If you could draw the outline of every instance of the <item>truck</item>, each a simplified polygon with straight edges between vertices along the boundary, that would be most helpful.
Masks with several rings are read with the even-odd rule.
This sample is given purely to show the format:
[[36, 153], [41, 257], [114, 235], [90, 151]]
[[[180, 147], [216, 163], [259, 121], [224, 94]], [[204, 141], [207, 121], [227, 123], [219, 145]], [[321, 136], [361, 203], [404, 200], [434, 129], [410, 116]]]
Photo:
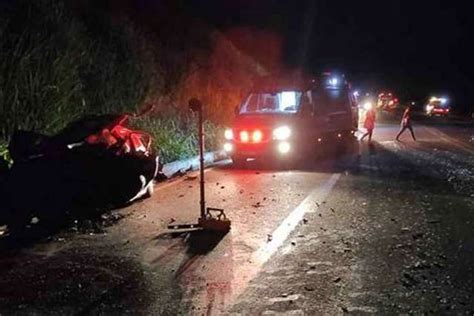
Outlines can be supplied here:
[[450, 112], [450, 107], [448, 103], [448, 99], [445, 97], [438, 97], [434, 96], [429, 99], [425, 109], [427, 117], [438, 116], [448, 116]]
[[260, 159], [265, 162], [298, 161], [315, 155], [324, 149], [324, 144], [337, 144], [345, 145], [354, 140], [354, 134], [358, 127], [358, 107], [349, 82], [343, 76], [330, 73], [325, 73], [317, 77], [310, 78], [302, 76], [284, 77], [271, 77], [265, 78], [256, 83], [250, 92], [236, 110], [236, 117], [232, 127], [225, 131], [225, 140], [224, 149], [231, 157], [235, 165], [242, 166], [250, 159]]
[[383, 92], [378, 95], [377, 104], [377, 108], [382, 109], [386, 111], [394, 111], [397, 107], [399, 105], [399, 101], [397, 97], [390, 92], [386, 93], [387, 92]]

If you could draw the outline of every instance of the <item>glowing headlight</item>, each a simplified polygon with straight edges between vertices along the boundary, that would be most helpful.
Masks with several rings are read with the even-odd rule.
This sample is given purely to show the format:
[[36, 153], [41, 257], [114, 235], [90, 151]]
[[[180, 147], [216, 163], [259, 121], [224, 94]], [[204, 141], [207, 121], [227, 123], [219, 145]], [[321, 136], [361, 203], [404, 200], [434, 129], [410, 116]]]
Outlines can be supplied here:
[[434, 108], [435, 107], [431, 105], [427, 105], [426, 107], [426, 111], [429, 112], [433, 110]]
[[287, 142], [280, 142], [282, 143], [278, 144], [278, 151], [282, 154], [286, 154], [290, 151], [291, 147], [289, 143]]
[[249, 140], [249, 133], [246, 131], [241, 131], [240, 134], [240, 140], [245, 143], [247, 143]]
[[332, 78], [330, 79], [329, 80], [329, 84], [332, 86], [337, 86], [339, 82], [338, 78]]
[[288, 139], [291, 135], [291, 130], [289, 127], [285, 126], [282, 126], [275, 129], [274, 128], [273, 135], [274, 139], [279, 140], [284, 140]]
[[372, 109], [372, 105], [373, 106], [371, 102], [366, 102], [363, 106], [365, 110], [369, 110]]
[[233, 138], [233, 133], [231, 129], [226, 129], [224, 135], [225, 139], [228, 140], [232, 140]]
[[255, 130], [252, 135], [252, 140], [254, 143], [258, 143], [262, 141], [263, 137], [263, 135], [261, 131], [259, 130]]
[[224, 146], [224, 150], [227, 152], [229, 152], [233, 151], [233, 145], [230, 143], [225, 143]]

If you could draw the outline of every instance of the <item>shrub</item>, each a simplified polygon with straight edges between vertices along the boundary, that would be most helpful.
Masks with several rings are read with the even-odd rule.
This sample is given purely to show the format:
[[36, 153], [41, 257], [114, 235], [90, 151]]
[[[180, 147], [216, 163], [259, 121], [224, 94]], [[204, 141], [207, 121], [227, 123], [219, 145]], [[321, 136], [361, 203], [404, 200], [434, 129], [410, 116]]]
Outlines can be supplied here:
[[122, 112], [126, 110], [133, 110], [143, 98], [146, 87], [139, 59], [132, 47], [130, 31], [101, 22], [101, 33], [95, 34], [96, 30], [92, 31], [79, 19], [71, 14], [60, 0], [39, 0], [35, 1], [21, 0], [4, 15], [0, 31], [0, 109], [2, 119], [0, 123], [0, 138], [7, 139], [16, 128], [46, 133], [52, 133], [63, 127], [72, 120], [86, 113]]
[[[134, 126], [150, 133], [153, 138], [153, 143], [155, 150], [159, 151], [161, 160], [165, 163], [179, 159], [187, 158], [198, 153], [197, 118], [190, 114], [181, 114], [174, 112], [167, 115], [162, 115], [158, 117], [149, 117], [141, 118], [134, 122]], [[220, 140], [223, 134], [222, 128], [207, 120], [204, 125], [205, 133], [205, 148], [209, 150], [220, 148]]]

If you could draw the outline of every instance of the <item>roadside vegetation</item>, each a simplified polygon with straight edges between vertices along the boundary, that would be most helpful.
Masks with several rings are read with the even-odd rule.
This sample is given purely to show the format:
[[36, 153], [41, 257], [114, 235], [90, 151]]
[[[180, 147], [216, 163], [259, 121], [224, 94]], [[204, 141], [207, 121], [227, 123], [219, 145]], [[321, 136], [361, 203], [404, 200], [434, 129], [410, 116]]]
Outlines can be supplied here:
[[[222, 126], [232, 121], [234, 107], [238, 104], [251, 85], [253, 77], [265, 74], [265, 70], [258, 62], [242, 52], [223, 34], [185, 16], [166, 19], [168, 12], [162, 12], [158, 18], [153, 12], [148, 17], [131, 14], [125, 15], [100, 10], [86, 1], [77, 7], [70, 7], [60, 0], [20, 0], [4, 4], [0, 13], [0, 155], [8, 159], [6, 144], [16, 128], [48, 134], [56, 133], [68, 123], [86, 114], [133, 112], [139, 110], [145, 102], [155, 104], [154, 111], [146, 117], [138, 119], [135, 125], [152, 134], [156, 148], [165, 162], [190, 156], [196, 153], [196, 130], [195, 121], [187, 109], [187, 100], [192, 97], [200, 97], [206, 106], [206, 147], [210, 150], [218, 148]], [[141, 23], [140, 28], [136, 27], [138, 19]], [[143, 23], [148, 18], [151, 23]]]

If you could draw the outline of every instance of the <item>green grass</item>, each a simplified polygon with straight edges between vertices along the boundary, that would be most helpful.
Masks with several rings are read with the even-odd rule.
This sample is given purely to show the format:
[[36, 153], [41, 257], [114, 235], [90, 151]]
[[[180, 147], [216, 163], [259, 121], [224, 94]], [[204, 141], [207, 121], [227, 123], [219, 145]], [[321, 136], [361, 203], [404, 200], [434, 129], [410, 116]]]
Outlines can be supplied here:
[[0, 160], [2, 160], [2, 159], [8, 163], [8, 165], [11, 165], [12, 161], [9, 154], [6, 142], [0, 140]]
[[[44, 133], [53, 133], [64, 127], [67, 123], [87, 113], [121, 112], [134, 109], [143, 99], [147, 88], [145, 75], [139, 58], [133, 47], [131, 29], [122, 29], [108, 24], [107, 19], [101, 19], [101, 25], [92, 27], [71, 14], [60, 0], [40, 0], [34, 1], [20, 0], [13, 9], [5, 13], [0, 13], [0, 90], [0, 138], [8, 139], [15, 129], [31, 130]], [[96, 33], [95, 29], [100, 29], [101, 33]]]
[[[176, 160], [190, 157], [198, 153], [198, 143], [196, 119], [190, 115], [184, 115], [170, 114], [167, 116], [142, 118], [135, 122], [135, 127], [142, 129], [148, 132], [152, 135], [154, 148], [160, 155], [161, 160], [165, 163]], [[205, 122], [205, 146], [206, 150], [214, 150], [220, 147], [220, 139], [222, 139], [223, 132], [222, 128], [210, 122]]]
[[[175, 37], [156, 43], [148, 39], [128, 22], [112, 23], [106, 13], [94, 10], [81, 17], [73, 15], [61, 0], [18, 0], [7, 10], [0, 12], [0, 154], [9, 160], [6, 144], [14, 131], [18, 129], [28, 130], [46, 134], [56, 133], [70, 122], [86, 114], [134, 112], [150, 96], [159, 98], [175, 91], [187, 72], [186, 56], [196, 48], [194, 42], [188, 43], [180, 49], [173, 49]], [[177, 112], [164, 101], [159, 109], [160, 117], [140, 118], [135, 125], [154, 136], [154, 145], [165, 162], [188, 157], [197, 153], [196, 120], [187, 113]], [[214, 124], [206, 122], [206, 149], [217, 149], [222, 130]], [[200, 40], [205, 34], [192, 35]]]

